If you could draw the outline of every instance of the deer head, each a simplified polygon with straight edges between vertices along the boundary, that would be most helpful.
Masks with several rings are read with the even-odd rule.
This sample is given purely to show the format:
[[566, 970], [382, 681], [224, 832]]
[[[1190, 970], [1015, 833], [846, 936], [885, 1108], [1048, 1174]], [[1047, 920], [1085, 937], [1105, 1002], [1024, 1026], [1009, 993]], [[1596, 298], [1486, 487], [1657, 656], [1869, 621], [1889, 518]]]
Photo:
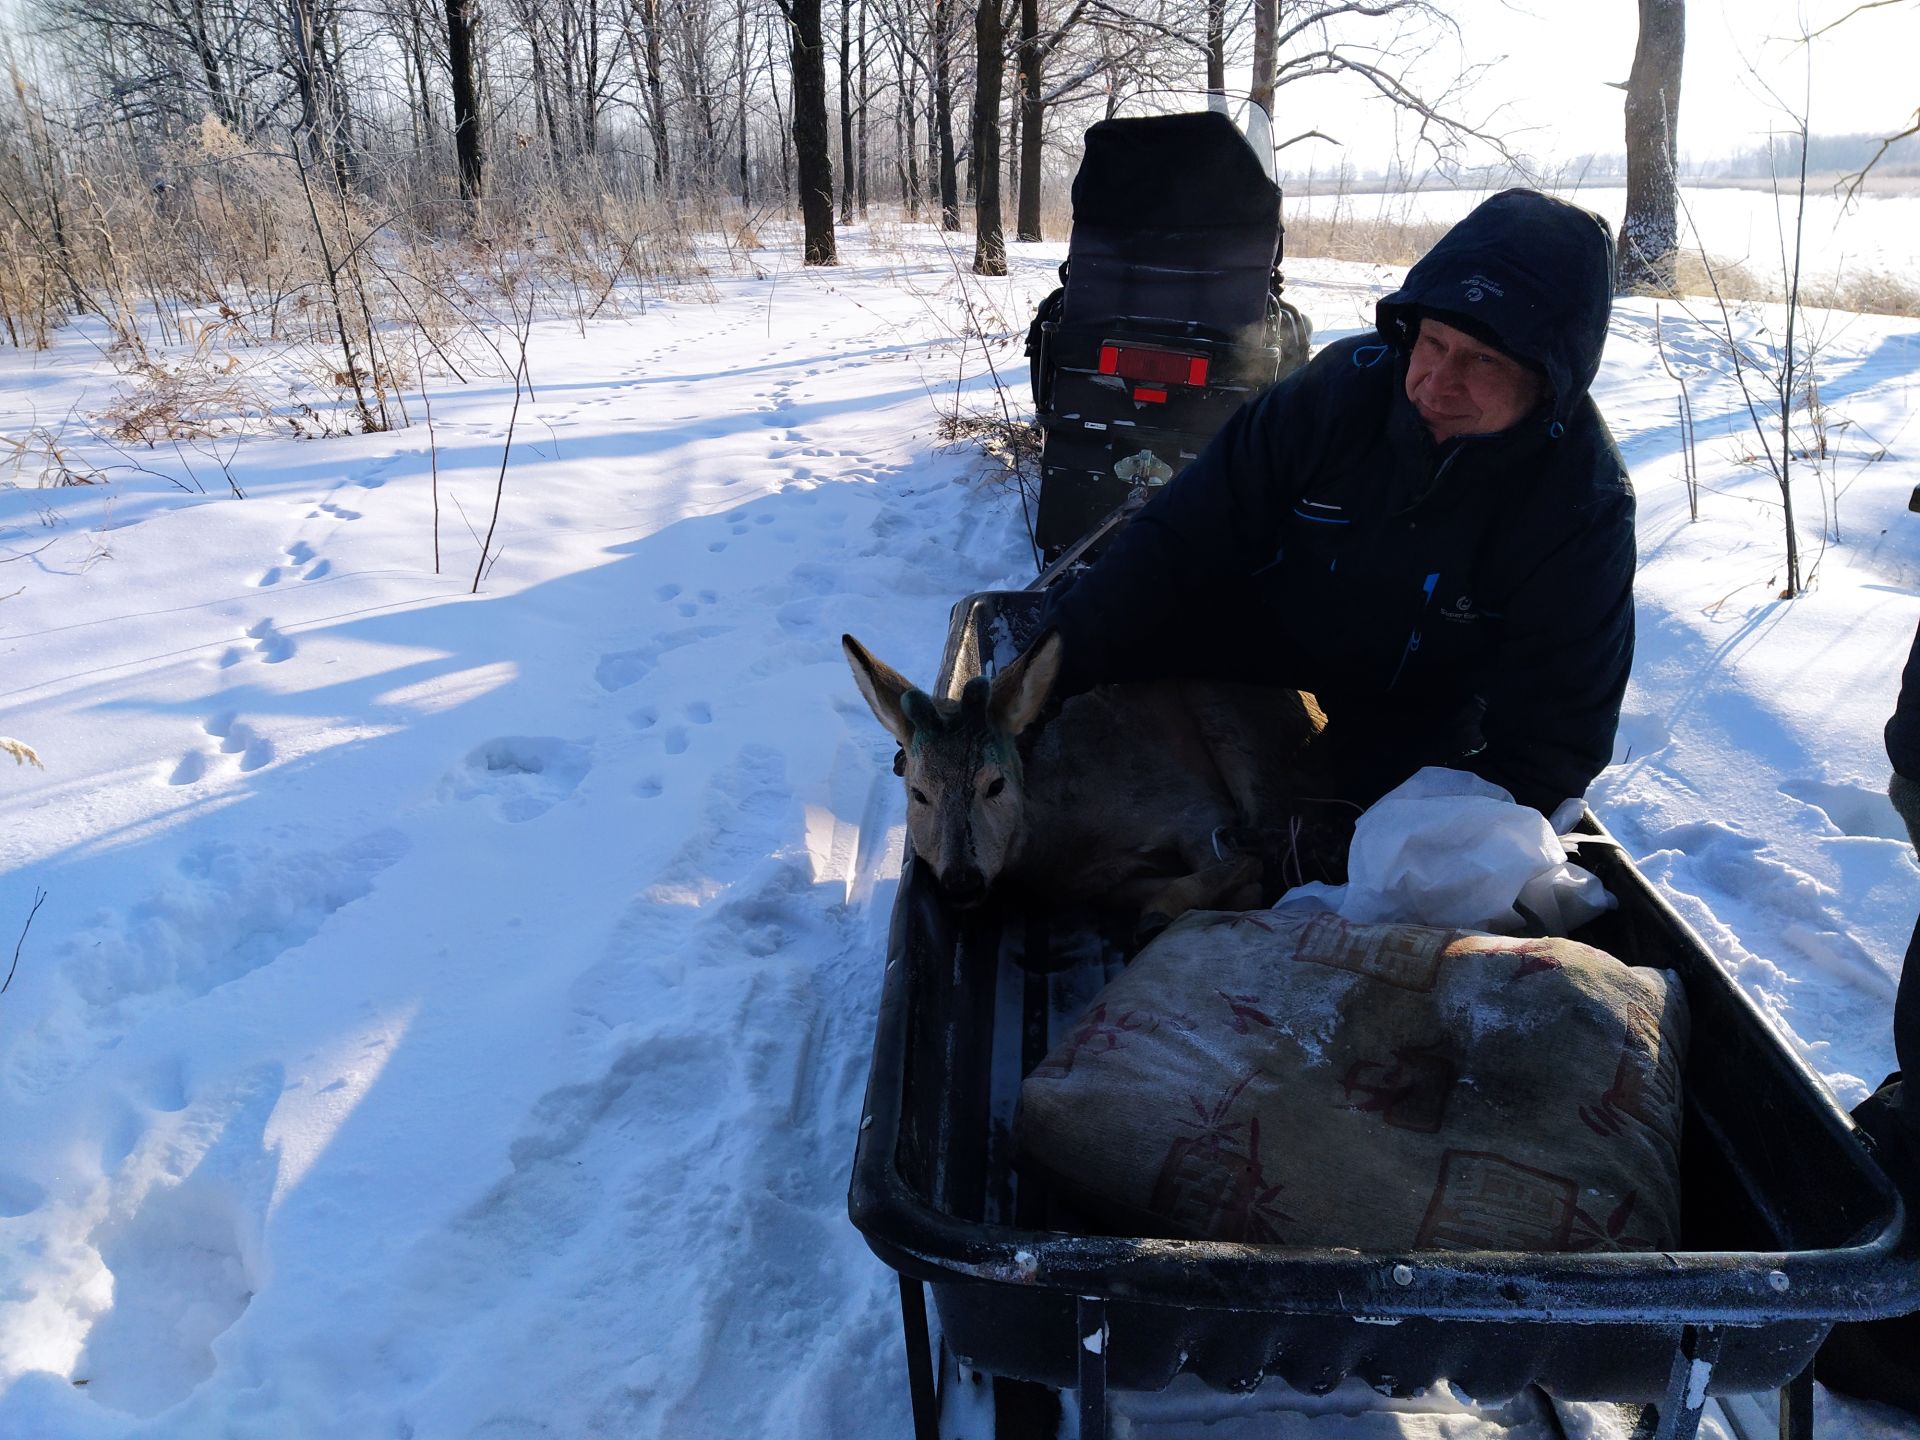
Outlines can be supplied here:
[[906, 782], [908, 828], [914, 852], [932, 869], [942, 889], [959, 905], [977, 904], [1016, 856], [1025, 832], [1026, 795], [1016, 738], [1039, 714], [1058, 675], [1063, 642], [1050, 630], [991, 681], [981, 675], [968, 681], [957, 701], [935, 699], [870, 654], [852, 636], [843, 636], [843, 646], [858, 686], [876, 717], [901, 746], [895, 769]]

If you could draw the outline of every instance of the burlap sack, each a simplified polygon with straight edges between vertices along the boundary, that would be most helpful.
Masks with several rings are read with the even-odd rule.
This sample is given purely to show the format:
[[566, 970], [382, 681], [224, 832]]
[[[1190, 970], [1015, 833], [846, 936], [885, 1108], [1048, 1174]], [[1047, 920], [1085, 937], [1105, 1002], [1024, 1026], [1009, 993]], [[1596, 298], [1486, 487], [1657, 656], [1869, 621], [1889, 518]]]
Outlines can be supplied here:
[[1679, 980], [1565, 939], [1532, 940], [1405, 925], [1351, 923], [1331, 914], [1281, 911], [1189, 913], [1140, 954], [1021, 1087], [1019, 1157], [1126, 1233], [1359, 1249], [1643, 1250], [1673, 1248], [1679, 1231], [1680, 1074], [1688, 1019]]

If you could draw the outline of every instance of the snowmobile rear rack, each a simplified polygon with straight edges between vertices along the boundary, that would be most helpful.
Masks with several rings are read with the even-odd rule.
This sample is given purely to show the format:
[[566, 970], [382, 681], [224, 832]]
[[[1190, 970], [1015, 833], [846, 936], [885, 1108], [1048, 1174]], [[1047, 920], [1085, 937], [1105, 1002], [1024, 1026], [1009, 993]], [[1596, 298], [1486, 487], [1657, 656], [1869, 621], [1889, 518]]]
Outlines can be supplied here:
[[[1708, 1396], [1782, 1389], [1783, 1437], [1811, 1435], [1811, 1357], [1834, 1321], [1892, 1316], [1920, 1308], [1920, 1247], [1902, 1197], [1844, 1113], [1590, 812], [1573, 846], [1575, 862], [1602, 877], [1621, 905], [1576, 935], [1632, 964], [1657, 964], [1682, 976], [1693, 1017], [1683, 1148], [1683, 1247], [1667, 1253], [1370, 1252], [1156, 1239], [1102, 1233], [1010, 1165], [1010, 1123], [1019, 1081], [1126, 957], [1082, 916], [1043, 910], [958, 913], [945, 904], [928, 872], [909, 855], [894, 909], [872, 1066], [850, 1187], [849, 1214], [876, 1254], [900, 1274], [917, 1440], [936, 1440], [939, 1397], [924, 1298], [930, 1286], [945, 1353], [960, 1367], [1078, 1394], [1083, 1438], [1105, 1436], [1109, 1392], [1161, 1390], [1181, 1371], [1237, 1393], [1272, 1375], [1298, 1390], [1322, 1394], [1351, 1375], [1388, 1394], [1411, 1394], [1443, 1381], [1485, 1402], [1538, 1386], [1559, 1399], [1641, 1403], [1659, 1440], [1690, 1440]], [[975, 595], [957, 605], [939, 681], [946, 694], [1018, 654], [1030, 638], [1044, 597], [1028, 590]]]

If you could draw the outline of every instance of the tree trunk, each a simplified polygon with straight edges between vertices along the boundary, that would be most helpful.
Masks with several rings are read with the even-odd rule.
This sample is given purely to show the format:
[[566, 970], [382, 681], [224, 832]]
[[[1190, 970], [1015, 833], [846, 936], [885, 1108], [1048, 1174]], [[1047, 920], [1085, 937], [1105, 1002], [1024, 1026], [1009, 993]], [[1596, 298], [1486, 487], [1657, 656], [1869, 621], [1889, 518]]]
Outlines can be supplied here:
[[1007, 135], [1004, 150], [1006, 158], [1006, 191], [1018, 199], [1020, 187], [1020, 143], [1022, 100], [1023, 96], [1022, 75], [1016, 57], [1009, 57], [1011, 86], [1008, 93]]
[[671, 181], [670, 144], [664, 82], [663, 46], [659, 0], [642, 0], [645, 20], [645, 73], [648, 109], [654, 132], [654, 172], [656, 180], [663, 190], [669, 188]]
[[792, 61], [793, 135], [804, 235], [804, 264], [812, 266], [837, 265], [834, 225], [831, 137], [826, 106], [825, 57], [820, 0], [780, 0], [788, 19]]
[[1677, 200], [1677, 137], [1685, 27], [1685, 0], [1639, 0], [1639, 37], [1627, 87], [1625, 130], [1627, 158], [1627, 205], [1621, 229], [1617, 289], [1622, 293], [1671, 293], [1675, 285], [1675, 256], [1678, 245]]
[[1206, 87], [1210, 94], [1223, 96], [1225, 92], [1225, 53], [1226, 31], [1225, 0], [1206, 0]]
[[841, 0], [840, 10], [839, 67], [840, 129], [841, 155], [840, 224], [851, 225], [854, 217], [854, 187], [850, 182], [855, 172], [853, 149], [852, 20], [851, 0]]
[[424, 147], [429, 150], [437, 148], [437, 125], [433, 106], [428, 67], [428, 48], [424, 33], [421, 14], [417, 4], [410, 4], [411, 58], [418, 92]]
[[1021, 0], [1021, 38], [1019, 50], [1022, 80], [1020, 131], [1020, 166], [1016, 238], [1021, 241], [1039, 241], [1044, 239], [1041, 228], [1041, 159], [1044, 107], [1041, 69], [1045, 60], [1039, 40], [1038, 0]]
[[935, 74], [935, 127], [937, 132], [939, 192], [942, 230], [956, 233], [960, 228], [957, 169], [953, 139], [951, 58], [952, 10], [955, 0], [935, 0], [934, 70]]
[[858, 211], [863, 219], [867, 216], [869, 199], [868, 190], [869, 141], [868, 136], [869, 106], [871, 94], [868, 60], [865, 0], [859, 0], [859, 16], [857, 50], [857, 65], [859, 74], [857, 160], [856, 170]]
[[743, 211], [751, 213], [752, 200], [749, 143], [748, 82], [750, 56], [748, 40], [746, 0], [737, 0], [736, 11], [737, 100], [738, 182]]
[[1002, 0], [978, 0], [976, 15], [976, 91], [974, 101], [970, 169], [975, 185], [976, 250], [972, 269], [978, 274], [998, 276], [1008, 273], [1002, 225], [1000, 190], [1000, 124], [1001, 86], [1004, 69], [1005, 32], [1000, 7]]
[[1249, 99], [1271, 117], [1273, 113], [1277, 54], [1278, 0], [1252, 0], [1253, 38], [1252, 68]]
[[918, 141], [916, 131], [916, 100], [915, 89], [909, 76], [903, 88], [904, 94], [901, 110], [905, 136], [902, 149], [904, 167], [902, 172], [903, 196], [907, 219], [910, 223], [919, 221], [920, 183], [918, 165]]
[[483, 165], [476, 85], [474, 75], [473, 0], [446, 0], [454, 134], [461, 199], [471, 217], [476, 213], [483, 194]]

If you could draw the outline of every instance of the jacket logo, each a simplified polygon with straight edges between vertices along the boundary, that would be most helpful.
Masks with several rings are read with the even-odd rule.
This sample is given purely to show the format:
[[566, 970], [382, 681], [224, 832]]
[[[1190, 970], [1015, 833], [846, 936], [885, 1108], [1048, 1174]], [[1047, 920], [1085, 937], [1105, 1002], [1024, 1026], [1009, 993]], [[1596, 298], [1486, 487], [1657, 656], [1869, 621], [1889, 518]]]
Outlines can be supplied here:
[[1474, 602], [1470, 597], [1461, 596], [1449, 605], [1443, 604], [1440, 612], [1443, 619], [1458, 623], [1471, 623], [1481, 618], [1481, 614], [1473, 609]]
[[1483, 300], [1490, 291], [1496, 297], [1504, 298], [1504, 289], [1498, 284], [1483, 275], [1477, 273], [1460, 283], [1466, 288], [1465, 298], [1472, 303]]

